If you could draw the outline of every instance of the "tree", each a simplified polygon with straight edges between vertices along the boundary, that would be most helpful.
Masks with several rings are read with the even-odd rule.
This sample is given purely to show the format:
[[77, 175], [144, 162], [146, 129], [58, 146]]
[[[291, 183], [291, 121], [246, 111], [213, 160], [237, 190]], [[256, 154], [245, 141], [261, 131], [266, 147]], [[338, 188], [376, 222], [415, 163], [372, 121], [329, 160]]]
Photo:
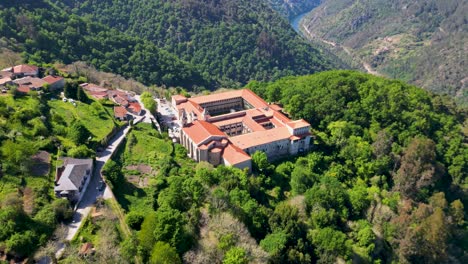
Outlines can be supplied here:
[[[191, 241], [187, 238], [184, 227], [187, 221], [185, 216], [178, 210], [165, 206], [158, 209], [155, 214], [153, 235], [156, 241], [161, 241], [169, 243], [172, 246], [176, 247], [178, 252], [181, 253], [185, 251], [190, 247]], [[143, 222], [142, 229], [142, 233], [144, 224]]]
[[177, 264], [182, 263], [180, 258], [176, 251], [172, 246], [167, 243], [159, 241], [154, 245], [151, 255], [149, 263], [154, 264]]
[[67, 151], [67, 155], [70, 157], [77, 158], [90, 158], [94, 157], [96, 153], [85, 145], [81, 145], [70, 149]]
[[251, 155], [252, 160], [252, 164], [255, 171], [260, 172], [264, 172], [268, 169], [270, 164], [269, 164], [267, 156], [265, 152], [260, 151], [256, 151], [255, 153]]
[[261, 241], [260, 242], [260, 246], [271, 255], [275, 257], [279, 256], [282, 251], [286, 248], [286, 244], [288, 240], [288, 236], [283, 232], [276, 232], [278, 233], [273, 233], [269, 234]]
[[34, 144], [30, 144], [30, 142], [21, 140], [14, 141], [12, 140], [7, 140], [2, 143], [1, 149], [3, 168], [4, 170], [8, 170], [14, 172], [18, 172], [18, 169], [25, 170], [27, 169], [31, 156], [37, 152], [37, 148]]
[[91, 133], [81, 122], [77, 121], [74, 121], [68, 130], [68, 138], [72, 141], [77, 145], [85, 144], [88, 141], [92, 134]]
[[339, 256], [347, 258], [350, 253], [350, 248], [346, 238], [346, 235], [340, 231], [334, 229], [329, 227], [324, 228], [316, 230], [312, 230], [308, 235], [308, 239], [312, 242], [315, 247], [315, 251], [321, 258], [325, 258], [329, 259], [329, 257], [335, 258]]
[[227, 252], [226, 253], [223, 259], [223, 264], [247, 264], [248, 262], [248, 258], [246, 253], [244, 249], [239, 247], [233, 247]]
[[132, 211], [126, 215], [126, 222], [129, 227], [136, 230], [140, 230], [140, 229], [145, 217], [144, 216], [142, 213]]
[[394, 176], [395, 190], [400, 192], [404, 197], [414, 199], [418, 198], [422, 189], [432, 186], [435, 182], [437, 177], [435, 145], [432, 140], [425, 138], [414, 138], [408, 146], [404, 155], [402, 158], [400, 167]]
[[19, 257], [24, 257], [34, 251], [36, 243], [37, 243], [36, 238], [36, 237], [32, 231], [29, 230], [21, 233], [16, 233], [11, 236], [5, 243], [7, 252], [8, 252], [15, 255]]
[[141, 226], [141, 230], [139, 231], [137, 236], [140, 244], [143, 248], [145, 250], [149, 252], [151, 251], [156, 241], [154, 234], [153, 236], [154, 231], [154, 227], [156, 226], [158, 220], [157, 219], [157, 214], [154, 212], [152, 212], [147, 214]]
[[64, 95], [66, 98], [70, 98], [78, 100], [77, 95], [78, 95], [79, 85], [77, 82], [66, 82], [64, 88]]
[[464, 207], [462, 202], [459, 199], [454, 201], [450, 204], [450, 210], [451, 214], [454, 219], [455, 223], [460, 226], [462, 226], [464, 223], [465, 222], [464, 217]]

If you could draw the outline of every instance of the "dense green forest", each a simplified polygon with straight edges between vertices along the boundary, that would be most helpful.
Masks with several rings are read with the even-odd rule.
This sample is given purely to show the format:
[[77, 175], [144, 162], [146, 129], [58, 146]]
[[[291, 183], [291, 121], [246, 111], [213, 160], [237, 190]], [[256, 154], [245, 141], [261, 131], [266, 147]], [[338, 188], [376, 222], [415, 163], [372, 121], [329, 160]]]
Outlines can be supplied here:
[[86, 61], [102, 71], [115, 72], [129, 78], [133, 78], [143, 83], [191, 88], [194, 86], [212, 88], [214, 84], [213, 78], [203, 78], [195, 66], [181, 60], [177, 56], [157, 47], [150, 42], [137, 37], [131, 37], [121, 33], [115, 29], [111, 29], [90, 19], [85, 19], [75, 15], [71, 15], [44, 0], [34, 1], [9, 1], [0, 3], [0, 46], [9, 48], [22, 53], [26, 61], [34, 63], [45, 63], [62, 62], [66, 64], [78, 61]]
[[[450, 260], [456, 263], [466, 263], [468, 246], [465, 218], [468, 156], [466, 137], [466, 113], [458, 111], [450, 99], [431, 95], [422, 89], [396, 81], [350, 71], [332, 71], [309, 76], [285, 78], [272, 83], [252, 82], [248, 86], [270, 101], [281, 102], [292, 117], [309, 120], [313, 126], [314, 148], [310, 153], [273, 163], [268, 162], [263, 152], [253, 154], [254, 169], [252, 174], [230, 167], [220, 166], [214, 169], [208, 162], [196, 164], [186, 156], [186, 150], [179, 144], [172, 145], [166, 134], [160, 135], [151, 126], [142, 124], [134, 127], [119, 155], [105, 167], [105, 175], [112, 185], [133, 234], [112, 246], [118, 257], [132, 263], [137, 255], [142, 262], [199, 263], [329, 263], [340, 260], [367, 263], [440, 263]], [[99, 229], [85, 241], [99, 241]]]
[[148, 1], [128, 0], [113, 1], [109, 0], [69, 0], [56, 2], [67, 4], [67, 12], [85, 16], [131, 35], [141, 37], [195, 65], [206, 79], [212, 77], [225, 87], [235, 87], [245, 84], [251, 80], [273, 80], [283, 76], [308, 74], [327, 69], [345, 66], [338, 62], [331, 62], [333, 55], [320, 52], [299, 37], [291, 28], [285, 19], [275, 12], [262, 0], [219, 1], [211, 0], [180, 0], [174, 1], [152, 0]]
[[468, 2], [455, 0], [442, 1], [432, 0], [379, 0], [375, 1], [335, 0], [326, 0], [318, 7], [313, 10], [302, 22], [311, 33], [306, 33], [316, 41], [324, 43], [323, 40], [337, 44], [333, 46], [325, 44], [347, 62], [349, 57], [359, 64], [363, 61], [376, 71], [389, 77], [403, 80], [441, 94], [447, 94], [457, 98], [458, 102], [464, 105], [468, 105], [468, 96], [466, 88], [466, 44], [468, 40]]

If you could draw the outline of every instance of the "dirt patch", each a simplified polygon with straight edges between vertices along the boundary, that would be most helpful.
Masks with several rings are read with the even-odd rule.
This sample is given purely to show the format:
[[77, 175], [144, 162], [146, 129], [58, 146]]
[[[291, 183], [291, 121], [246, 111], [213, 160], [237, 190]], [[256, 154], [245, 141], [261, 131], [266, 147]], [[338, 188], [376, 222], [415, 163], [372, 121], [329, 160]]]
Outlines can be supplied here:
[[130, 176], [126, 176], [127, 181], [135, 185], [139, 184], [140, 180], [140, 177], [138, 176], [132, 175], [128, 175]]
[[138, 164], [140, 165], [131, 165], [126, 167], [127, 170], [134, 170], [138, 171], [142, 174], [151, 174], [152, 170], [152, 167], [148, 165], [142, 164]]
[[49, 174], [50, 168], [50, 153], [49, 153], [45, 151], [40, 151], [32, 157], [32, 161], [31, 172], [34, 176], [44, 176]]
[[141, 177], [139, 182], [139, 186], [140, 188], [144, 188], [148, 186], [149, 184], [149, 177]]

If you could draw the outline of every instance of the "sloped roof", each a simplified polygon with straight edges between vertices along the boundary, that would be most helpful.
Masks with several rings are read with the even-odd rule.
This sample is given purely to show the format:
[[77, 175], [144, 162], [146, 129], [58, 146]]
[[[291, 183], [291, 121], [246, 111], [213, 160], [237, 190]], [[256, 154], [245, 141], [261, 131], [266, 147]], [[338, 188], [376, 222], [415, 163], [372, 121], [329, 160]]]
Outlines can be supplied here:
[[120, 106], [115, 106], [114, 109], [114, 116], [118, 118], [122, 118], [126, 117], [127, 113], [127, 111], [124, 107]]
[[242, 149], [246, 149], [251, 147], [256, 146], [262, 145], [281, 140], [288, 139], [291, 135], [287, 127], [281, 127], [262, 131], [256, 131], [251, 133], [235, 136], [230, 138], [231, 142]]
[[45, 77], [44, 76], [43, 80], [48, 83], [51, 84], [53, 84], [60, 81], [64, 79], [63, 77], [51, 75], [49, 75]]
[[303, 119], [299, 119], [301, 120], [291, 121], [286, 123], [288, 126], [294, 129], [306, 127], [308, 127], [311, 125]]
[[227, 137], [219, 128], [212, 124], [208, 122], [200, 120], [197, 120], [183, 128], [184, 133], [190, 138], [191, 138], [194, 143], [198, 145], [207, 139], [212, 136], [224, 137], [226, 138]]
[[13, 67], [13, 73], [24, 73], [33, 72], [37, 72], [39, 68], [38, 67], [33, 65], [21, 64], [22, 65], [17, 65]]
[[2, 77], [4, 78], [0, 78], [0, 85], [3, 85], [7, 83], [9, 83], [13, 80], [9, 77]]
[[137, 102], [130, 102], [128, 105], [128, 107], [131, 111], [136, 113], [140, 113], [142, 109], [141, 105]]
[[223, 159], [227, 161], [230, 165], [233, 165], [241, 163], [251, 159], [251, 158], [248, 154], [238, 147], [232, 144], [228, 144], [224, 149], [223, 156], [222, 154]]
[[42, 79], [28, 76], [29, 77], [26, 77], [14, 80], [13, 82], [20, 85], [26, 85], [30, 87], [31, 88], [39, 88], [46, 84], [47, 82]]
[[72, 159], [74, 160], [69, 160], [67, 165], [65, 165], [65, 169], [62, 173], [56, 187], [55, 186], [55, 191], [74, 191], [79, 190], [79, 188], [83, 179], [86, 174], [86, 170], [91, 169], [93, 160], [89, 159], [85, 159], [74, 162], [73, 161], [79, 159]]
[[29, 93], [31, 90], [29, 86], [25, 85], [19, 85], [17, 89], [18, 92], [25, 93]]

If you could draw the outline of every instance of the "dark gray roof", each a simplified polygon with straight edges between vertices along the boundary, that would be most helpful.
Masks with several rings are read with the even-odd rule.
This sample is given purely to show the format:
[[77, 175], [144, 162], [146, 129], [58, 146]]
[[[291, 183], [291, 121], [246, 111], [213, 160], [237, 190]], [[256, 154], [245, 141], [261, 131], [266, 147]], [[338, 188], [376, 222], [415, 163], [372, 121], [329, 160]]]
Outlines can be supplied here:
[[65, 169], [62, 174], [58, 182], [58, 186], [55, 187], [55, 191], [66, 191], [79, 190], [82, 181], [86, 174], [86, 170], [92, 170], [92, 159], [67, 159], [66, 162]]

